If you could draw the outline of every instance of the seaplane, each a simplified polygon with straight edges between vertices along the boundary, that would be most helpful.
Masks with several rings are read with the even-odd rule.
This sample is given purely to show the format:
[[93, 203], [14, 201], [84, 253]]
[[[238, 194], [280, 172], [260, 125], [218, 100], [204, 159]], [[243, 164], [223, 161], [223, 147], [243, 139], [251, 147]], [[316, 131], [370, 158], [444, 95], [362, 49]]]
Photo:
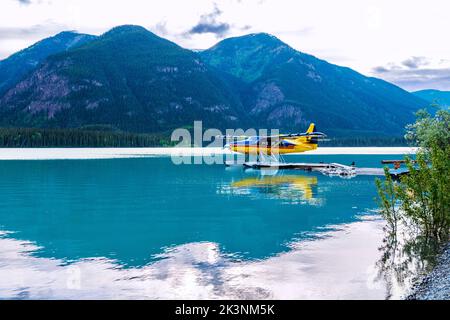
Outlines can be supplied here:
[[[353, 178], [356, 174], [356, 168], [353, 164], [349, 166], [337, 163], [285, 163], [281, 155], [311, 151], [317, 149], [320, 141], [327, 141], [327, 135], [318, 131], [314, 123], [311, 123], [306, 132], [302, 133], [281, 134], [266, 136], [225, 136], [228, 142], [224, 148], [228, 148], [232, 152], [246, 156], [236, 161], [227, 161], [224, 163], [228, 166], [242, 165], [246, 168], [264, 170], [267, 175], [276, 174], [279, 169], [295, 170], [318, 171], [326, 175], [333, 176], [338, 176], [348, 178]], [[252, 156], [252, 160], [248, 159]]]
[[282, 159], [280, 155], [294, 153], [300, 153], [317, 149], [319, 141], [325, 140], [326, 136], [324, 133], [317, 131], [314, 123], [311, 123], [306, 132], [302, 133], [281, 134], [268, 136], [224, 136], [229, 142], [224, 146], [233, 152], [245, 155], [246, 157], [253, 156], [255, 157], [257, 163], [268, 162], [278, 162]]

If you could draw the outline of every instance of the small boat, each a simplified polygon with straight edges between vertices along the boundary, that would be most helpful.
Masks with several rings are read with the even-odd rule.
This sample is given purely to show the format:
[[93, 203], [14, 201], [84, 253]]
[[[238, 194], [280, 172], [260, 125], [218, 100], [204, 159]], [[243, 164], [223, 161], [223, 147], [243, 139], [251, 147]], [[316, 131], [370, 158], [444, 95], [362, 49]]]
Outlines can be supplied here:
[[390, 176], [394, 179], [398, 179], [402, 176], [409, 174], [409, 169], [405, 168], [399, 168], [395, 169], [390, 169], [389, 172]]

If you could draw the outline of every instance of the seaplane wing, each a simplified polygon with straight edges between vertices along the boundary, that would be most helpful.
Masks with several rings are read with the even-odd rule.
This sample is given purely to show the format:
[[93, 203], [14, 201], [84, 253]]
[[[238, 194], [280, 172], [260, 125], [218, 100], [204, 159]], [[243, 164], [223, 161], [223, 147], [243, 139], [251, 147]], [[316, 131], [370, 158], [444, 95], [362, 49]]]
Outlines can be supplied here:
[[282, 134], [278, 135], [278, 137], [283, 138], [288, 138], [305, 137], [310, 137], [325, 138], [326, 136], [327, 135], [321, 132], [312, 132], [310, 133], [306, 132], [304, 133], [285, 134]]
[[260, 141], [269, 140], [267, 139], [276, 140], [301, 137], [310, 137], [310, 138], [314, 137], [323, 139], [326, 138], [326, 134], [325, 134], [321, 132], [314, 131], [308, 132], [301, 133], [282, 134], [263, 136], [247, 136], [243, 135], [235, 136], [231, 135], [223, 136], [217, 136], [217, 138], [239, 141], [244, 140], [253, 139], [257, 139]]

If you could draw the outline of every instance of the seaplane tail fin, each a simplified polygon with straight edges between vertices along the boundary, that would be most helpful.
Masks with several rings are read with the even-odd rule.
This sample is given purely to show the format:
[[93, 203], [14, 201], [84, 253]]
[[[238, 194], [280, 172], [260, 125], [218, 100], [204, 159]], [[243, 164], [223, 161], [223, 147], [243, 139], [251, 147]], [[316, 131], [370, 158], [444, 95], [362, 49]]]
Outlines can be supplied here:
[[315, 124], [313, 123], [311, 123], [309, 127], [306, 132], [306, 133], [310, 134], [310, 133], [314, 132], [315, 128]]
[[312, 136], [307, 136], [307, 142], [310, 144], [316, 145], [316, 147], [317, 147], [319, 140], [317, 135], [314, 134], [317, 132], [317, 129], [314, 123], [311, 123], [309, 127], [306, 132], [307, 135], [311, 135], [312, 133]]

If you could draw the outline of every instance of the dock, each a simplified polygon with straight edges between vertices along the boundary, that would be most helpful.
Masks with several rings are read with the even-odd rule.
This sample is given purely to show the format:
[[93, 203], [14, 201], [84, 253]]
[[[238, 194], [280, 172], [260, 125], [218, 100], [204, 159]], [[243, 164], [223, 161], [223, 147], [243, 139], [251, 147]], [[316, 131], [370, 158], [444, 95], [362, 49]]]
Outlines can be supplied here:
[[[384, 168], [369, 168], [350, 166], [337, 163], [298, 163], [254, 162], [246, 162], [242, 164], [245, 168], [260, 169], [285, 170], [295, 170], [314, 171], [318, 171], [326, 175], [333, 176], [343, 176], [352, 177], [357, 175], [376, 176], [384, 176]], [[407, 170], [389, 169], [392, 178], [397, 178], [402, 175], [408, 173]]]

